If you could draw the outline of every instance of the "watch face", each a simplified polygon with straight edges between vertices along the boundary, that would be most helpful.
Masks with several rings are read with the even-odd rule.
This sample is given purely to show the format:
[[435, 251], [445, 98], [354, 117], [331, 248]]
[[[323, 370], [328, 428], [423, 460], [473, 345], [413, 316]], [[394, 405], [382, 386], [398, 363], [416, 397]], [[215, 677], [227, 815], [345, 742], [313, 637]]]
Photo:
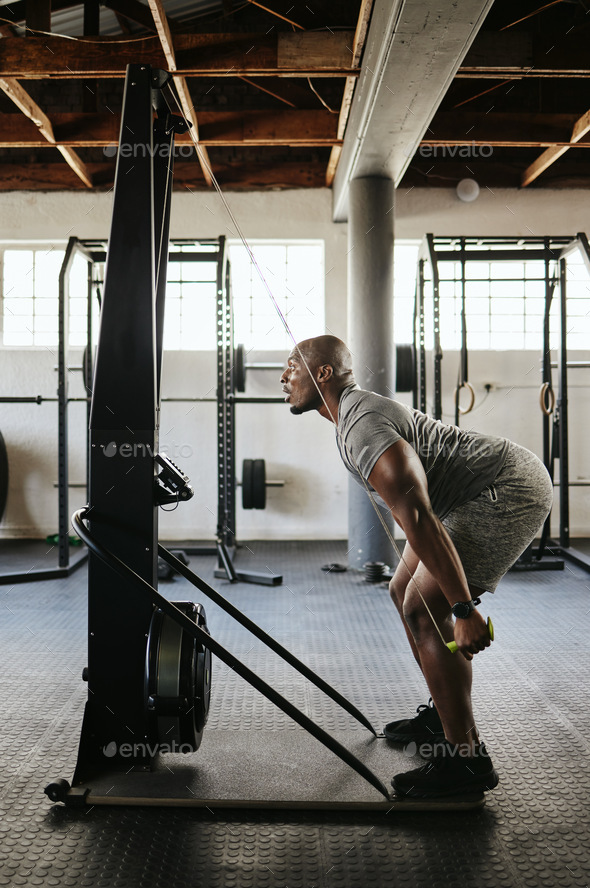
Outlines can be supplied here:
[[459, 618], [464, 618], [470, 615], [473, 609], [473, 604], [470, 602], [458, 602], [453, 606], [452, 611], [455, 616]]

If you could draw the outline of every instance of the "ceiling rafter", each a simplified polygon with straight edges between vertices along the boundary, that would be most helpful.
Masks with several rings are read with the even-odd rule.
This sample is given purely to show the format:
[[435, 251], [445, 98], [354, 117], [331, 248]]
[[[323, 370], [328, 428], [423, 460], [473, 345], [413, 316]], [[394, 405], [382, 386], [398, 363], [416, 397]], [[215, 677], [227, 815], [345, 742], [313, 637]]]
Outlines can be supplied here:
[[[282, 32], [265, 35], [254, 33], [204, 34], [174, 33], [175, 73], [184, 76], [233, 78], [242, 74], [252, 77], [339, 77], [358, 76], [358, 71], [351, 67], [350, 43], [353, 32]], [[123, 77], [128, 64], [149, 64], [155, 67], [167, 68], [167, 61], [158, 35], [135, 39], [131, 42], [126, 38], [102, 40], [74, 40], [57, 37], [17, 37], [0, 40], [0, 76], [33, 79], [60, 78], [72, 80], [93, 77]]]
[[272, 15], [286, 22], [294, 27], [301, 30], [305, 30], [303, 26], [293, 20], [266, 6], [262, 4], [256, 0], [246, 0], [250, 4], [258, 7]]
[[177, 67], [174, 46], [167, 18], [161, 0], [148, 0], [149, 5], [166, 60], [168, 69], [173, 75], [173, 81], [177, 91], [180, 104], [184, 117], [192, 126], [192, 138], [197, 146], [197, 156], [205, 180], [210, 187], [213, 183], [210, 160], [206, 148], [199, 144], [199, 131], [196, 113], [185, 76], [175, 74]]
[[56, 148], [62, 155], [70, 167], [88, 188], [93, 188], [92, 178], [86, 165], [73, 148], [60, 145], [56, 142], [51, 122], [29, 94], [16, 79], [6, 78], [0, 78], [0, 89], [8, 96], [27, 118], [33, 122], [46, 141]]
[[[270, 112], [258, 110], [237, 112], [209, 111], [199, 113], [200, 145], [211, 147], [230, 146], [251, 147], [294, 146], [311, 147], [331, 147], [338, 143], [335, 116], [322, 109], [289, 111], [281, 109]], [[53, 134], [58, 144], [71, 147], [101, 147], [118, 145], [119, 137], [119, 121], [115, 115], [108, 113], [63, 112], [52, 114]], [[16, 113], [3, 115], [0, 133], [0, 148], [42, 148], [48, 144], [31, 121]], [[192, 144], [189, 132], [175, 136], [178, 145]]]
[[524, 172], [521, 181], [521, 186], [526, 187], [534, 181], [564, 154], [572, 147], [574, 147], [586, 134], [590, 132], [590, 109], [585, 114], [578, 118], [574, 124], [568, 145], [550, 147], [539, 156]]
[[274, 92], [250, 79], [240, 74], [240, 79], [244, 81], [244, 82], [265, 93], [272, 96], [287, 105], [293, 108], [297, 107], [294, 103]]
[[[286, 161], [277, 169], [274, 180], [269, 182], [269, 165], [261, 161], [241, 161], [216, 165], [216, 176], [224, 188], [234, 190], [288, 188], [320, 188], [324, 183], [325, 163], [320, 161], [306, 162]], [[78, 190], [85, 188], [80, 181], [64, 163], [43, 163], [29, 164], [0, 162], [0, 192], [15, 190], [29, 190], [34, 189], [47, 191]], [[204, 185], [200, 171], [193, 160], [185, 161], [179, 160], [175, 165], [173, 186], [175, 190], [198, 189]], [[88, 164], [96, 190], [110, 190], [113, 182], [113, 163], [102, 162]]]
[[[362, 0], [351, 49], [351, 67], [358, 68], [366, 38], [374, 0]], [[346, 80], [338, 122], [338, 138], [342, 141], [346, 129], [356, 82], [356, 77], [350, 75]], [[331, 187], [342, 151], [342, 146], [332, 148], [326, 173], [326, 186]]]

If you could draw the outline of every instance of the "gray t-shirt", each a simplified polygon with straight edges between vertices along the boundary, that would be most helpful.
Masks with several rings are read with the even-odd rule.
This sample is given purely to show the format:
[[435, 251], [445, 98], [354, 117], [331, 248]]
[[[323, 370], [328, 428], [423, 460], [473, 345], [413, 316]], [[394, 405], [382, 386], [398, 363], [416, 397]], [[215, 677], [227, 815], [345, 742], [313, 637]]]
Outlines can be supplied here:
[[378, 459], [392, 444], [401, 439], [409, 443], [419, 457], [427, 475], [429, 495], [435, 514], [442, 519], [452, 510], [473, 499], [483, 490], [492, 484], [503, 465], [509, 445], [508, 439], [464, 431], [455, 426], [445, 424], [399, 402], [361, 389], [355, 383], [343, 391], [339, 402], [337, 444], [345, 465], [358, 482], [362, 483], [354, 463], [367, 481]]

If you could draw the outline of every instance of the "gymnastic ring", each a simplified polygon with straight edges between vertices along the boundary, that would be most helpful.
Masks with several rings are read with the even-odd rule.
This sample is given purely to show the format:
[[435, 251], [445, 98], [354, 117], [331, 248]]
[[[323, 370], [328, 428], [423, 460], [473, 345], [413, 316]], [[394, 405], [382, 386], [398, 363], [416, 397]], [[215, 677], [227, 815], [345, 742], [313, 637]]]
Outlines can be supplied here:
[[[540, 408], [544, 415], [548, 416], [553, 413], [555, 406], [555, 395], [550, 383], [545, 382], [541, 385], [539, 398]], [[549, 394], [549, 400], [547, 403], [547, 394]]]
[[[455, 403], [458, 407], [460, 415], [465, 415], [469, 413], [473, 409], [475, 401], [475, 394], [474, 390], [472, 386], [469, 382], [465, 381], [465, 382], [457, 386], [455, 390]], [[469, 390], [470, 398], [469, 405], [465, 408], [461, 408], [459, 405], [459, 391], [464, 387]]]

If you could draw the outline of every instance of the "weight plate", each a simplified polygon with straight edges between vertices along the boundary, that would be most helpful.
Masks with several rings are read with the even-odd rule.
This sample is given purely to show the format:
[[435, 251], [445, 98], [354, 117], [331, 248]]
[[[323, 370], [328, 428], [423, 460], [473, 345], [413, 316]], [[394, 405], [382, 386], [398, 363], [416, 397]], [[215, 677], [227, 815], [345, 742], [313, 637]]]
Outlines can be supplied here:
[[0, 432], [0, 520], [1, 522], [4, 512], [8, 493], [9, 473], [7, 452], [4, 438]]
[[253, 460], [249, 459], [244, 459], [242, 465], [242, 508], [246, 510], [254, 508], [253, 503]]
[[245, 459], [242, 464], [242, 507], [245, 509], [264, 509], [266, 506], [266, 471], [264, 459]]
[[91, 395], [92, 393], [93, 379], [92, 381], [94, 367], [92, 361], [92, 366], [90, 366], [92, 355], [89, 351], [88, 346], [86, 345], [83, 352], [82, 363], [82, 371], [83, 381], [87, 394]]
[[245, 348], [243, 344], [238, 344], [234, 350], [234, 356], [232, 372], [233, 386], [233, 391], [245, 392], [246, 384]]
[[415, 346], [412, 344], [401, 344], [396, 346], [396, 392], [410, 392], [414, 390], [416, 383], [416, 369]]
[[258, 509], [265, 509], [266, 505], [266, 472], [264, 459], [257, 459], [253, 461], [252, 487], [253, 503], [253, 508]]

